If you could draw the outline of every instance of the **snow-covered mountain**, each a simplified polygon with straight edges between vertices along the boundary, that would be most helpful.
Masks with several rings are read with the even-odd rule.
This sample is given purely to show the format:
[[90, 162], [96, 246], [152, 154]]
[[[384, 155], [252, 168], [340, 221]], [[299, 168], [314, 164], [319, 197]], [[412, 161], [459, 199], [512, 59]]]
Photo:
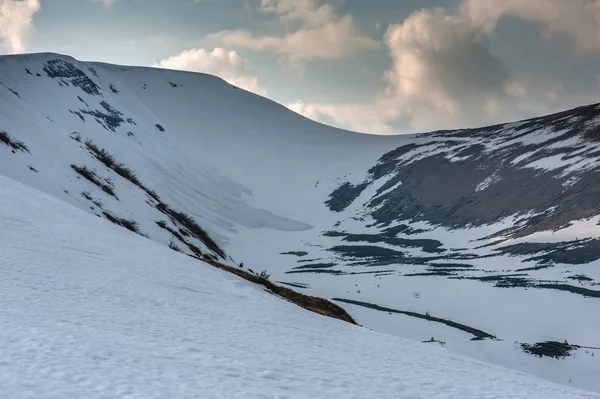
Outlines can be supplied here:
[[462, 357], [438, 348], [379, 333], [302, 310], [233, 275], [212, 268], [103, 221], [36, 190], [0, 176], [0, 235], [2, 259], [0, 263], [0, 331], [0, 390], [5, 398], [227, 398], [541, 398], [599, 398], [599, 395], [556, 385], [524, 374]]
[[600, 307], [600, 183], [600, 106], [593, 105], [542, 118], [479, 129], [398, 136], [372, 136], [343, 131], [308, 120], [275, 103], [235, 87], [210, 75], [82, 62], [55, 53], [0, 57], [0, 174], [20, 182], [184, 252], [271, 273], [271, 279], [308, 294], [335, 299], [361, 324], [374, 330], [422, 341], [434, 339], [452, 351], [537, 375], [553, 381], [600, 392], [600, 320], [596, 316]]

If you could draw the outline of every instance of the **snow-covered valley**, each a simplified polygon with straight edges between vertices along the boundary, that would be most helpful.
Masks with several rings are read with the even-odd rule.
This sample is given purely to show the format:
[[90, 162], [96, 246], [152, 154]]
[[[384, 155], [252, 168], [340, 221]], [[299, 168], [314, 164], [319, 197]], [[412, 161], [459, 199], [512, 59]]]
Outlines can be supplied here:
[[0, 176], [0, 211], [2, 254], [0, 273], [0, 298], [4, 305], [0, 310], [0, 390], [5, 398], [211, 398], [468, 398], [598, 398], [594, 394], [556, 385], [527, 375], [452, 354], [446, 350], [379, 333], [302, 310], [233, 275], [215, 269], [81, 211], [43, 193]]
[[[259, 272], [266, 269], [273, 280], [310, 295], [333, 299], [363, 325], [375, 331], [419, 341], [434, 339], [432, 356], [452, 356], [449, 351], [521, 371], [569, 386], [600, 392], [600, 320], [596, 316], [600, 307], [599, 145], [600, 106], [588, 106], [554, 116], [480, 129], [399, 136], [372, 136], [343, 131], [312, 122], [275, 103], [232, 86], [209, 75], [81, 62], [55, 53], [0, 57], [0, 150], [0, 174], [88, 212], [122, 225], [165, 247], [164, 253], [189, 265], [196, 261], [166, 250], [168, 244], [190, 254], [209, 257]], [[534, 343], [568, 341], [565, 355], [536, 357]], [[5, 180], [0, 193], [12, 207], [19, 196], [42, 196]], [[141, 245], [132, 253], [163, 250], [142, 237], [137, 239], [123, 229], [130, 245]], [[1, 226], [8, 240], [18, 229], [7, 208]], [[354, 347], [356, 337], [335, 333], [337, 349]], [[90, 253], [79, 258], [53, 241], [55, 252], [87, 264]], [[58, 231], [45, 231], [40, 223], [30, 232], [50, 241]], [[72, 223], [91, 224], [92, 219], [78, 213]], [[77, 229], [56, 241], [94, 232]], [[423, 343], [409, 344], [386, 336], [380, 342], [399, 342], [422, 349]], [[100, 278], [117, 279], [111, 267]], [[385, 348], [368, 356], [388, 356]], [[140, 269], [125, 270], [131, 280]], [[324, 331], [322, 346], [331, 342]], [[56, 211], [50, 206], [39, 215]], [[153, 262], [156, 268], [168, 260]], [[31, 240], [26, 251], [36, 248]]]

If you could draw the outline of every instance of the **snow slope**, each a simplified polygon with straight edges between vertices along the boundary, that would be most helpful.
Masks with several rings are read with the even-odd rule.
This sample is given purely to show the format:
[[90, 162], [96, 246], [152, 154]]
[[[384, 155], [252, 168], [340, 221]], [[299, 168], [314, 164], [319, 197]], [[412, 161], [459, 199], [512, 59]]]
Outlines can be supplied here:
[[594, 398], [599, 396], [550, 383], [529, 376], [455, 355], [446, 350], [379, 333], [314, 314], [279, 299], [242, 280], [161, 246], [5, 177], [0, 177], [0, 299], [4, 305], [0, 309], [0, 390], [6, 398], [124, 397], [129, 398], [367, 398]]
[[[421, 341], [434, 337], [455, 352], [523, 371], [554, 381], [600, 392], [600, 333], [600, 318], [594, 317], [600, 307], [600, 201], [600, 147], [599, 143], [600, 107], [594, 105], [538, 119], [478, 129], [405, 136], [370, 136], [335, 129], [308, 120], [271, 101], [244, 91], [210, 75], [82, 62], [56, 53], [0, 57], [0, 129], [27, 146], [27, 152], [0, 143], [0, 173], [95, 215], [136, 222], [139, 233], [166, 247], [171, 243], [187, 253], [215, 257], [231, 265], [242, 263], [255, 271], [268, 270], [274, 280], [287, 283], [308, 294], [337, 299], [362, 324], [377, 331]], [[582, 347], [565, 359], [539, 358], [524, 353], [520, 344], [564, 340]], [[471, 341], [474, 335], [435, 321], [359, 306], [356, 302], [451, 320], [496, 336], [498, 340]], [[139, 185], [99, 161], [87, 144], [88, 140], [134, 173]], [[215, 240], [225, 257], [178, 216], [183, 212]], [[113, 196], [75, 171], [73, 165], [94, 171], [96, 181], [115, 192]]]

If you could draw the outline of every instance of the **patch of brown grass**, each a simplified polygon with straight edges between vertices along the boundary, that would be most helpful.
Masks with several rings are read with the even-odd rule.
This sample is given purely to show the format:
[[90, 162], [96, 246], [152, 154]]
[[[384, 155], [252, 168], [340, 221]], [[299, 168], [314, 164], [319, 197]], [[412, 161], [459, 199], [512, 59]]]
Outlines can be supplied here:
[[279, 296], [305, 309], [315, 313], [345, 321], [349, 323], [357, 325], [355, 321], [345, 310], [326, 299], [302, 294], [285, 287], [278, 286], [269, 280], [261, 276], [208, 259], [201, 259], [205, 262], [215, 267], [237, 275], [247, 280], [257, 284], [263, 285], [267, 291]]

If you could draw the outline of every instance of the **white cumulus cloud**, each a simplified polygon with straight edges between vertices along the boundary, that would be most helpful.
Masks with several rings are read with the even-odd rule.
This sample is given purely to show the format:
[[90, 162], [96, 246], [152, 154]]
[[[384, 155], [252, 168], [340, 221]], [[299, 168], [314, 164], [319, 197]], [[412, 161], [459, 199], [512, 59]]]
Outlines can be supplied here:
[[293, 111], [313, 120], [335, 125], [349, 130], [374, 134], [388, 134], [393, 133], [392, 127], [387, 123], [385, 115], [382, 115], [382, 109], [376, 106], [355, 104], [353, 105], [343, 105], [323, 104], [305, 103], [299, 99], [293, 102], [285, 105]]
[[331, 5], [318, 5], [316, 0], [262, 0], [261, 12], [274, 15], [280, 23], [299, 27], [282, 36], [272, 35], [257, 35], [245, 30], [222, 31], [208, 36], [207, 38], [229, 47], [241, 47], [259, 51], [264, 51], [280, 55], [282, 60], [291, 64], [297, 65], [316, 60], [336, 60], [345, 58], [359, 51], [380, 48], [380, 43], [362, 34], [355, 25], [354, 20], [351, 15], [338, 15]]
[[536, 0], [526, 1], [465, 0], [457, 9], [439, 8], [418, 10], [401, 23], [388, 26], [384, 39], [392, 64], [383, 77], [386, 87], [373, 102], [366, 104], [306, 104], [299, 102], [289, 104], [290, 108], [310, 118], [369, 133], [421, 131], [479, 126], [503, 122], [548, 113], [574, 104], [575, 98], [563, 98], [563, 84], [542, 75], [523, 75], [509, 69], [506, 64], [491, 52], [490, 39], [498, 21], [505, 14], [537, 23], [549, 38], [556, 33], [571, 35], [575, 49], [579, 51], [599, 51], [598, 0]]
[[220, 77], [231, 84], [260, 95], [266, 95], [266, 90], [260, 86], [254, 68], [249, 60], [241, 57], [236, 51], [227, 51], [222, 48], [216, 48], [212, 51], [208, 51], [202, 48], [183, 51], [176, 55], [163, 60], [152, 66], [156, 67], [205, 73], [215, 75]]
[[25, 0], [21, 1], [15, 0], [0, 0], [0, 39], [11, 53], [23, 53], [25, 50], [25, 44], [32, 30], [33, 15], [41, 8], [39, 0]]
[[539, 26], [546, 35], [561, 34], [570, 36], [574, 42], [575, 49], [582, 52], [600, 52], [600, 0], [468, 0], [464, 0], [460, 8], [462, 13], [470, 18], [474, 24], [489, 32], [493, 31], [498, 21], [504, 16], [511, 16], [535, 23]]

